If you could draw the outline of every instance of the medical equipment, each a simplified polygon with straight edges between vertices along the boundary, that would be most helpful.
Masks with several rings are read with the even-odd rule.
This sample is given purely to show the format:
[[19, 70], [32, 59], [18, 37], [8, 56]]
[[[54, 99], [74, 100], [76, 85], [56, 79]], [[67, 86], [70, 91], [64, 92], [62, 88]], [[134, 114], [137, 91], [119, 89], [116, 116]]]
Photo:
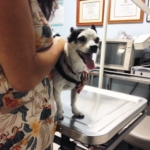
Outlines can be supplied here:
[[138, 76], [147, 77], [145, 78], [150, 78], [150, 65], [147, 65], [143, 66], [135, 66], [131, 68], [131, 74], [133, 74]]
[[144, 34], [138, 37], [134, 42], [134, 48], [137, 50], [143, 50], [148, 47], [150, 46], [150, 33], [148, 34]]
[[62, 100], [64, 112], [64, 120], [58, 122], [58, 126], [57, 131], [62, 134], [62, 138], [56, 136], [54, 142], [60, 145], [62, 150], [74, 150], [75, 148], [81, 150], [111, 150], [118, 145], [121, 140], [145, 117], [145, 110], [147, 102], [146, 99], [121, 93], [105, 90], [88, 86], [85, 86], [82, 92], [78, 95], [77, 106], [83, 113], [85, 115], [84, 119], [78, 119], [72, 116], [73, 115], [71, 111], [70, 104], [69, 99], [70, 101], [70, 92], [66, 91], [62, 92]]
[[[106, 48], [105, 61], [104, 68], [107, 69], [111, 69], [119, 71], [130, 71], [131, 67], [134, 66], [134, 62], [135, 58], [141, 57], [141, 55], [142, 51], [135, 52], [134, 48], [133, 47], [133, 40], [121, 39], [107, 39], [106, 42]], [[95, 58], [95, 63], [97, 67], [100, 67], [100, 61], [101, 57], [100, 52], [101, 54], [101, 48], [102, 42], [100, 39], [100, 44], [99, 49], [100, 49], [97, 54]]]

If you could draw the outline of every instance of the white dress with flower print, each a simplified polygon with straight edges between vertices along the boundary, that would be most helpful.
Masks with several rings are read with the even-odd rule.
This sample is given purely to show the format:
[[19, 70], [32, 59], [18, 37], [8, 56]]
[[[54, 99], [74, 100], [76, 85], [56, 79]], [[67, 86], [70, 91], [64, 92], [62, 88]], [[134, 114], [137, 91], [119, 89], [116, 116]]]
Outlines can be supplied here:
[[[52, 92], [52, 78], [50, 74], [42, 80], [34, 89], [26, 93], [21, 93], [17, 91], [12, 87], [9, 84], [1, 66], [0, 67], [0, 150], [50, 150], [54, 135], [56, 127], [56, 123], [54, 119], [55, 111], [54, 102]], [[45, 18], [42, 13], [40, 8], [36, 0], [30, 0], [31, 11], [32, 15], [35, 32], [36, 42], [36, 51], [40, 51], [48, 47], [52, 44], [52, 33], [50, 28]]]

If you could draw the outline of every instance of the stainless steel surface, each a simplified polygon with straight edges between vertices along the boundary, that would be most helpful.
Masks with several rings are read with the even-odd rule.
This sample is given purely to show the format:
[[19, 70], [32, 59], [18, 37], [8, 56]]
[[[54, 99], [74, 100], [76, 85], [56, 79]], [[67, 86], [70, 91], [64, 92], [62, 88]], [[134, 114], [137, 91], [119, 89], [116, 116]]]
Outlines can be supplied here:
[[73, 139], [89, 145], [99, 145], [105, 143], [110, 140], [113, 136], [129, 123], [132, 120], [142, 111], [145, 109], [147, 101], [146, 100], [142, 98], [129, 95], [110, 91], [96, 88], [88, 86], [85, 86], [83, 91], [78, 96], [77, 104], [77, 108], [83, 112], [85, 116], [84, 119], [78, 119], [74, 118], [72, 113], [71, 111], [70, 102], [71, 104], [70, 97], [70, 92], [68, 91], [62, 92], [62, 96], [61, 94], [62, 99], [64, 114], [64, 119], [63, 121], [59, 121], [58, 126], [58, 131], [67, 136]]
[[127, 136], [127, 134], [130, 134], [128, 133], [132, 131], [130, 130], [133, 130], [146, 116], [146, 111], [142, 111], [144, 112], [140, 114], [135, 120], [130, 122], [124, 129], [122, 133], [119, 135], [118, 136], [115, 140], [114, 138], [114, 140], [108, 147], [107, 146], [105, 150], [112, 150]]

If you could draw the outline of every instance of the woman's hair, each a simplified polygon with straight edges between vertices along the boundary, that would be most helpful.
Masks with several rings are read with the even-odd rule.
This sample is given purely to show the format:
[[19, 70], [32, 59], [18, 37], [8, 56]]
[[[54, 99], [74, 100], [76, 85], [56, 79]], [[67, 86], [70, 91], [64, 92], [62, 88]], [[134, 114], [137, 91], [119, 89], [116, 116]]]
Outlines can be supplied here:
[[56, 2], [56, 0], [37, 0], [40, 6], [43, 13], [47, 20], [51, 17], [49, 16], [53, 17], [55, 10], [56, 6], [55, 8]]

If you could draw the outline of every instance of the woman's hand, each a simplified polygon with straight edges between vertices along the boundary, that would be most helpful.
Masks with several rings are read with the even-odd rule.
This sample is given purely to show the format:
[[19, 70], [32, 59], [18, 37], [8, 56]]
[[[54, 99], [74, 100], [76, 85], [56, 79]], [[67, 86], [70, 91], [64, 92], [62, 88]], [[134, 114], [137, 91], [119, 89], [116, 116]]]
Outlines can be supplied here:
[[[53, 40], [53, 45], [51, 46], [55, 46], [59, 47], [58, 50], [60, 50], [61, 53], [64, 49], [64, 46], [66, 42], [66, 40], [64, 38], [60, 37], [55, 37]], [[62, 48], [63, 46], [63, 50]]]
[[88, 79], [88, 71], [84, 71], [83, 73], [83, 77], [81, 83], [77, 85], [76, 89], [78, 94], [80, 94], [80, 93], [86, 84], [86, 83]]

